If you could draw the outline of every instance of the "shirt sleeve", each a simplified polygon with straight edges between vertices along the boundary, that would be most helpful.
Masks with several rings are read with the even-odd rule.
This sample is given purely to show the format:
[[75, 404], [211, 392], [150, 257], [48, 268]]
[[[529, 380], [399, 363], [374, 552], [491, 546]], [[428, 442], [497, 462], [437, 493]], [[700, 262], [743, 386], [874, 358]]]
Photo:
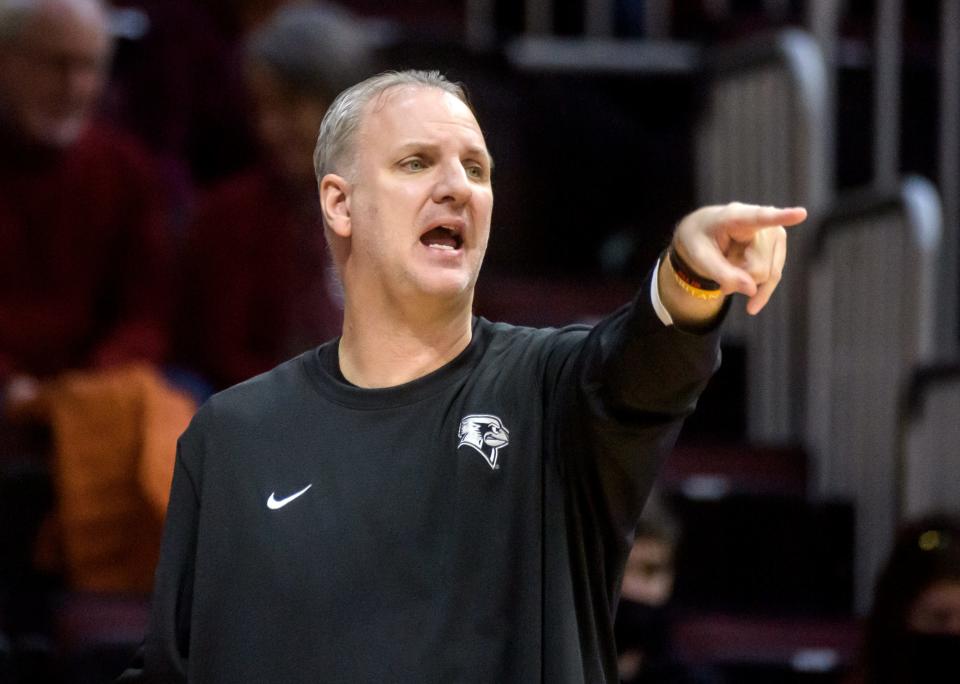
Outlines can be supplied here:
[[571, 519], [575, 520], [578, 533], [593, 549], [586, 555], [609, 589], [614, 593], [637, 521], [663, 460], [673, 448], [686, 417], [694, 410], [699, 396], [720, 362], [719, 329], [725, 310], [708, 330], [692, 332], [664, 323], [655, 308], [656, 271], [654, 267], [633, 302], [601, 321], [577, 344], [557, 345], [560, 352], [548, 365], [546, 382], [548, 454], [559, 470], [567, 492]]
[[174, 684], [187, 683], [194, 570], [199, 502], [195, 481], [185, 463], [185, 454], [193, 446], [186, 432], [179, 443], [159, 562], [156, 573], [150, 620], [146, 636], [131, 664], [117, 681], [126, 684]]

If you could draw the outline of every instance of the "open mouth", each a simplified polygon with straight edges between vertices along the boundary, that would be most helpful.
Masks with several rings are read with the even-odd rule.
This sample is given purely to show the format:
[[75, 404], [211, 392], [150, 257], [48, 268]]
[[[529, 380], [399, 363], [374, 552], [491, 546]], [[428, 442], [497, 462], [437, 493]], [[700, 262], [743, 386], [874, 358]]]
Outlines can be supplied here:
[[439, 226], [428, 231], [421, 236], [420, 241], [426, 246], [439, 249], [453, 251], [460, 249], [463, 244], [463, 239], [460, 233], [457, 229], [446, 226]]

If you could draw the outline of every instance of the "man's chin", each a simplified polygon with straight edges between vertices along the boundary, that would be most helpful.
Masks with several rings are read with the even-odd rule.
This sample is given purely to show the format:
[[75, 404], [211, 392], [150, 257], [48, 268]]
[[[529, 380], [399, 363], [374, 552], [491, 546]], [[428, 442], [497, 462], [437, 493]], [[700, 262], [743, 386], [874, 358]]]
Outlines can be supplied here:
[[448, 301], [452, 304], [462, 303], [468, 306], [472, 298], [476, 278], [464, 273], [449, 272], [447, 273], [431, 274], [421, 279], [418, 288], [424, 295], [440, 300]]
[[71, 146], [80, 138], [88, 124], [88, 119], [84, 117], [68, 117], [70, 118], [42, 119], [31, 122], [28, 126], [28, 132], [35, 142], [42, 146], [54, 149], [63, 149]]

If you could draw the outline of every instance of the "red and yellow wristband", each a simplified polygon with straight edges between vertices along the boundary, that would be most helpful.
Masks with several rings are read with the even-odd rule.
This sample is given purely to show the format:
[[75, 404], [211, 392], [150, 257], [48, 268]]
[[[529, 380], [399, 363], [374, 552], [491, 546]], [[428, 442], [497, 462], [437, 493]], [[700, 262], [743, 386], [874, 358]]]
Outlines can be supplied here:
[[684, 261], [672, 245], [666, 250], [676, 282], [686, 293], [696, 298], [704, 300], [715, 300], [723, 297], [722, 287], [719, 283], [698, 274]]

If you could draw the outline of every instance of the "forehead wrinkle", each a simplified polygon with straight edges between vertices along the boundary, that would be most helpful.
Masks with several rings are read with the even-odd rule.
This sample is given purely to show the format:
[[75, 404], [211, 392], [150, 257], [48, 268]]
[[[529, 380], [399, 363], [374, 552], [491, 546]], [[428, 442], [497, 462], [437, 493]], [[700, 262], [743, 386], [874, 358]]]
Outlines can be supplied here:
[[492, 165], [492, 158], [487, 148], [483, 134], [478, 125], [474, 123], [444, 120], [428, 120], [424, 123], [435, 125], [439, 127], [456, 127], [464, 129], [469, 133], [478, 137], [478, 142], [468, 142], [466, 145], [467, 152], [471, 155], [478, 155], [483, 157]]
[[[441, 120], [427, 119], [420, 119], [423, 123], [440, 124], [453, 124], [462, 126], [477, 133], [482, 137], [482, 131], [472, 111], [462, 100], [442, 89], [412, 84], [398, 84], [381, 92], [368, 103], [370, 108], [368, 115], [381, 114], [386, 108], [389, 100], [405, 93], [423, 92], [437, 94], [449, 112], [451, 116], [462, 120], [445, 119]], [[398, 108], [409, 109], [412, 104], [408, 102], [398, 104]]]
[[[440, 89], [417, 85], [401, 84], [387, 89], [379, 93], [367, 103], [356, 134], [358, 142], [362, 140], [366, 141], [373, 129], [373, 120], [380, 116], [377, 128], [392, 126], [398, 121], [405, 123], [412, 120], [423, 126], [454, 127], [466, 130], [470, 135], [478, 137], [478, 142], [472, 142], [467, 145], [469, 154], [483, 156], [492, 170], [494, 164], [493, 157], [487, 148], [482, 130], [469, 108], [459, 99]], [[448, 107], [451, 116], [457, 118], [409, 118], [393, 112], [385, 113], [389, 100], [403, 93], [416, 91], [437, 92], [443, 100], [448, 101], [446, 95], [463, 107]], [[402, 150], [420, 145], [438, 147], [439, 143], [428, 141], [431, 136], [429, 132], [423, 137], [412, 137], [394, 145], [393, 150]], [[410, 109], [411, 103], [401, 103], [396, 107], [401, 112], [405, 109]]]

